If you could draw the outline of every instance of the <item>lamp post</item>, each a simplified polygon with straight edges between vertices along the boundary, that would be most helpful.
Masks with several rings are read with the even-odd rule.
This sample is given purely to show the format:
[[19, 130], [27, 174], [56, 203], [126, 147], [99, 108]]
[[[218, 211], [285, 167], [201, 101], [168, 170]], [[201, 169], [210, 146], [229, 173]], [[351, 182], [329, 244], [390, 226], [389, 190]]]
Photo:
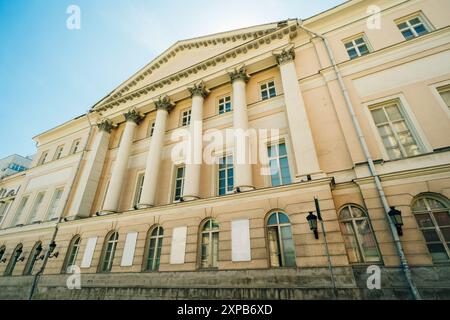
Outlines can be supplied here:
[[310, 231], [311, 229], [314, 233], [315, 239], [317, 239], [319, 238], [318, 233], [317, 220], [318, 220], [317, 216], [312, 213], [314, 212], [309, 212], [309, 214], [306, 218], [310, 227]]
[[398, 235], [401, 236], [403, 235], [403, 229], [402, 231], [403, 222], [401, 214], [401, 211], [395, 209], [395, 206], [391, 206], [390, 209], [391, 209], [388, 213], [388, 214], [392, 220], [397, 230]]

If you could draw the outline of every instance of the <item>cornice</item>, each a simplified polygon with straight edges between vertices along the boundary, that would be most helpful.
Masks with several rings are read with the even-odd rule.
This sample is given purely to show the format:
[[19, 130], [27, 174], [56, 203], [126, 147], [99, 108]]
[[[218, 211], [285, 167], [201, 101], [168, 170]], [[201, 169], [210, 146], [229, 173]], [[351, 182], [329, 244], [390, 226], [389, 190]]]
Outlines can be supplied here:
[[[228, 50], [216, 56], [207, 59], [188, 68], [182, 70], [145, 86], [132, 92], [130, 90], [137, 85], [138, 81], [135, 79], [128, 85], [113, 95], [102, 103], [93, 107], [93, 110], [99, 112], [110, 109], [149, 93], [155, 91], [173, 83], [189, 77], [199, 72], [215, 66], [221, 63], [225, 63], [229, 59], [237, 58], [237, 56], [247, 54], [250, 50], [257, 49], [262, 45], [269, 44], [273, 41], [282, 39], [287, 35], [292, 39], [296, 37], [298, 33], [298, 28], [296, 24], [289, 24], [286, 26], [272, 29], [267, 32], [258, 32], [256, 36], [249, 41]], [[158, 63], [151, 66], [149, 71], [161, 66], [160, 62], [167, 63], [169, 59], [160, 59]], [[142, 80], [151, 73], [147, 70], [141, 74], [136, 76], [137, 79]]]

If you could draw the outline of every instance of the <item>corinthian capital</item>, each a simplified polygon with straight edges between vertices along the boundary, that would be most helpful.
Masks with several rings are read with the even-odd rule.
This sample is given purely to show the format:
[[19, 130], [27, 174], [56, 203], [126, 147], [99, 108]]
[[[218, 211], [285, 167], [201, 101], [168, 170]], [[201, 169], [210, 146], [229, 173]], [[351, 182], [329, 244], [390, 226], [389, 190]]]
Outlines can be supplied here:
[[157, 110], [161, 109], [166, 111], [169, 112], [174, 108], [175, 104], [176, 103], [171, 102], [170, 98], [166, 95], [166, 96], [159, 97], [159, 98], [156, 102], [155, 100], [155, 105]]
[[250, 79], [250, 77], [246, 72], [246, 68], [247, 67], [243, 66], [242, 67], [234, 69], [231, 73], [230, 71], [229, 74], [232, 84], [234, 81], [241, 80], [242, 80], [246, 82]]
[[144, 117], [134, 109], [132, 109], [125, 113], [124, 112], [124, 116], [126, 120], [127, 121], [131, 121], [135, 123], [135, 124], [139, 124], [141, 122]]
[[106, 119], [105, 119], [98, 123], [97, 126], [100, 131], [108, 132], [106, 133], [111, 133], [111, 132], [114, 127], [114, 126], [110, 120]]
[[191, 95], [191, 97], [198, 96], [205, 98], [208, 96], [209, 92], [209, 90], [207, 90], [203, 82], [198, 83], [200, 84], [194, 84], [194, 86], [189, 88], [188, 89]]
[[293, 47], [290, 47], [277, 52], [274, 52], [274, 55], [277, 61], [278, 65], [293, 61], [295, 58], [295, 52]]

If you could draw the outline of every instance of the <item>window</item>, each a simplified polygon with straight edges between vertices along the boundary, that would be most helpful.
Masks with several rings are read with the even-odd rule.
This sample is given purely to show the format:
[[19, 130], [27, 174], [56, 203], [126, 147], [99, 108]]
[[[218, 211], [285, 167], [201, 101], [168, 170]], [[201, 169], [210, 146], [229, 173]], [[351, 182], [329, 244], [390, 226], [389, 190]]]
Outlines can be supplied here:
[[279, 212], [274, 212], [269, 217], [267, 221], [267, 233], [271, 267], [296, 267], [295, 256], [295, 250], [290, 221], [286, 214]]
[[349, 56], [350, 60], [367, 54], [371, 52], [368, 46], [367, 42], [364, 36], [358, 36], [358, 37], [351, 40], [345, 41], [345, 47]]
[[159, 268], [162, 245], [164, 230], [161, 226], [156, 226], [149, 232], [147, 242], [147, 256], [145, 260], [146, 262], [143, 270], [150, 271], [157, 271]]
[[374, 108], [371, 111], [372, 116], [376, 125], [384, 146], [390, 159], [397, 159], [420, 154], [422, 151], [416, 138], [413, 133], [399, 102], [394, 101], [386, 104], [380, 107]]
[[364, 209], [358, 206], [350, 204], [342, 208], [339, 214], [340, 227], [343, 235], [347, 253], [350, 263], [365, 263], [378, 262], [380, 261], [380, 257], [377, 245], [369, 219]]
[[62, 156], [62, 154], [64, 147], [63, 145], [59, 146], [58, 146], [55, 152], [54, 159], [55, 160], [57, 160], [61, 158]]
[[229, 112], [232, 110], [231, 97], [232, 96], [226, 96], [219, 99], [219, 114], [223, 114], [224, 113]]
[[261, 84], [260, 83], [261, 96], [262, 100], [266, 100], [268, 99], [276, 96], [275, 82], [272, 80]]
[[181, 125], [182, 126], [186, 126], [190, 124], [191, 116], [191, 109], [187, 109], [183, 111], [182, 110]]
[[45, 193], [46, 192], [40, 192], [36, 197], [28, 218], [28, 223], [32, 223], [35, 222], [36, 217], [39, 212], [39, 210], [43, 201], [43, 200]]
[[430, 253], [434, 261], [449, 261], [450, 257], [450, 203], [445, 197], [428, 195], [426, 196], [422, 196], [415, 200], [412, 206], [412, 211], [415, 217], [419, 227], [423, 234]]
[[279, 143], [279, 144], [268, 146], [268, 153], [270, 169], [272, 186], [278, 186], [292, 183], [291, 182], [291, 179], [288, 160], [287, 154], [286, 147], [285, 143]]
[[137, 176], [135, 191], [133, 202], [133, 208], [136, 208], [139, 203], [140, 198], [142, 193], [143, 184], [145, 175], [144, 173], [139, 173]]
[[2, 260], [6, 250], [5, 246], [1, 246], [3, 247], [0, 247], [0, 261]]
[[148, 132], [147, 136], [150, 137], [152, 137], [154, 133], [155, 125], [156, 122], [155, 121], [151, 122], [151, 123], [148, 128]]
[[9, 166], [10, 169], [15, 171], [20, 172], [26, 170], [26, 167], [13, 163], [12, 162]]
[[437, 88], [437, 89], [439, 93], [446, 105], [449, 109], [450, 111], [450, 85], [448, 85], [441, 87]]
[[184, 166], [180, 166], [176, 168], [175, 173], [174, 192], [174, 200], [175, 202], [180, 201], [183, 195], [184, 186], [185, 174], [185, 168]]
[[3, 219], [5, 216], [7, 210], [10, 204], [10, 202], [2, 201], [0, 201], [0, 224], [2, 223]]
[[16, 226], [20, 220], [20, 218], [22, 215], [28, 201], [29, 197], [30, 196], [23, 196], [16, 212], [16, 214], [11, 225], [14, 226]]
[[218, 223], [214, 220], [210, 219], [203, 224], [201, 231], [201, 268], [214, 268], [218, 266], [217, 261], [218, 263], [219, 232], [219, 227]]
[[56, 189], [51, 200], [49, 208], [47, 213], [46, 220], [51, 220], [57, 217], [57, 211], [59, 207], [61, 199], [63, 192], [63, 188], [59, 188], [57, 189]]
[[233, 160], [233, 156], [228, 156], [222, 157], [219, 159], [218, 180], [219, 189], [218, 191], [219, 195], [225, 195], [233, 192], [234, 186], [234, 179]]
[[40, 159], [39, 157], [38, 165], [42, 165], [44, 164], [46, 160], [48, 155], [48, 151], [46, 151], [42, 153]]
[[73, 237], [71, 241], [67, 252], [66, 259], [63, 266], [62, 270], [63, 274], [68, 272], [68, 268], [76, 264], [76, 260], [77, 258], [81, 240], [81, 238], [78, 234], [77, 236]]
[[31, 252], [27, 262], [24, 270], [23, 275], [31, 275], [33, 271], [35, 265], [42, 251], [42, 244], [40, 241], [36, 243]]
[[429, 29], [424, 22], [425, 20], [419, 13], [418, 15], [408, 18], [408, 19], [397, 22], [397, 26], [407, 41], [408, 40], [409, 40], [420, 36], [428, 33]]
[[6, 276], [10, 276], [12, 275], [17, 262], [22, 254], [23, 250], [23, 246], [24, 245], [21, 244], [17, 245], [12, 254], [9, 262], [5, 270], [4, 275]]
[[118, 234], [117, 232], [113, 232], [109, 234], [108, 234], [106, 238], [105, 239], [105, 244], [104, 246], [102, 258], [100, 264], [100, 272], [110, 272], [112, 268], [115, 252], [117, 246], [118, 238]]
[[74, 154], [78, 152], [79, 150], [80, 145], [81, 141], [80, 139], [76, 140], [75, 140], [72, 145], [70, 154]]

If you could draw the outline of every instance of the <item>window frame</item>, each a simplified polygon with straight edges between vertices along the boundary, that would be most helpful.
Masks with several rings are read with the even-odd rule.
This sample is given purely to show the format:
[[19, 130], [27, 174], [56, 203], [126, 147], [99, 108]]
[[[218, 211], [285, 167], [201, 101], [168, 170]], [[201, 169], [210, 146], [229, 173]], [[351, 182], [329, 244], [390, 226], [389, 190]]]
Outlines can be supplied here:
[[[27, 194], [22, 196], [19, 203], [12, 221], [11, 222], [11, 226], [14, 227], [20, 224], [20, 219], [24, 214], [26, 212], [27, 206], [29, 202], [28, 202], [30, 199], [30, 194]], [[26, 200], [23, 206], [21, 205], [23, 202], [25, 198]]]
[[[191, 121], [192, 107], [188, 107], [181, 110], [180, 111], [180, 120], [179, 127], [186, 127], [190, 125]], [[186, 124], [185, 122], [186, 119]]]
[[[233, 103], [232, 94], [230, 93], [228, 93], [221, 96], [217, 97], [217, 114], [220, 115], [226, 114], [232, 112], [233, 110]], [[226, 111], [226, 107], [225, 107], [227, 102], [226, 101], [227, 97], [228, 98], [230, 99], [229, 104], [230, 102], [230, 110], [228, 111]], [[224, 100], [223, 104], [224, 108], [224, 110], [225, 111], [221, 112], [221, 100]]]
[[66, 145], [60, 145], [56, 148], [55, 153], [53, 158], [53, 162], [54, 161], [58, 160], [62, 158], [62, 154], [64, 150], [64, 146]]
[[3, 274], [3, 276], [8, 277], [13, 276], [14, 270], [18, 261], [18, 259], [22, 256], [23, 252], [23, 244], [21, 243], [17, 245], [13, 251], [12, 254]]
[[[284, 211], [280, 209], [275, 209], [267, 213], [264, 221], [265, 237], [266, 244], [267, 256], [268, 267], [273, 269], [284, 268], [297, 268], [297, 256], [296, 247], [292, 225], [292, 222], [288, 214]], [[282, 237], [281, 228], [289, 226], [292, 238], [294, 254], [294, 265], [290, 266], [286, 266], [285, 257], [284, 245]], [[275, 267], [272, 263], [271, 256], [270, 240], [269, 235], [269, 228], [276, 228], [277, 232], [277, 247], [279, 251], [281, 258], [281, 265]], [[282, 214], [286, 216], [289, 222], [287, 223], [279, 223], [279, 214]], [[276, 215], [277, 223], [275, 224], [269, 225], [269, 219], [274, 215]]]
[[154, 120], [150, 120], [149, 125], [148, 123], [147, 133], [146, 137], [149, 138], [153, 137], [154, 131], [156, 124], [156, 119], [152, 119]]
[[[114, 260], [116, 255], [117, 247], [119, 240], [119, 232], [115, 230], [113, 230], [108, 233], [105, 237], [100, 259], [99, 262], [98, 269], [98, 273], [110, 273], [112, 270], [114, 266]], [[108, 264], [108, 268], [104, 270], [103, 265], [105, 264], [107, 256], [109, 244], [112, 243], [111, 252], [109, 258]], [[113, 238], [114, 235], [114, 240]]]
[[39, 241], [37, 242], [36, 242], [31, 251], [22, 274], [25, 276], [28, 276], [32, 275], [34, 267], [35, 267], [37, 260], [38, 262], [39, 256], [43, 250], [42, 243], [43, 242]]
[[[258, 83], [259, 92], [261, 101], [265, 101], [277, 97], [277, 87], [276, 83], [275, 78], [269, 78], [271, 79], [267, 79]], [[270, 83], [273, 82], [273, 87], [275, 91], [275, 95], [271, 96], [270, 95], [270, 88], [269, 83]], [[263, 95], [263, 91], [267, 91], [267, 98], [264, 98]], [[262, 89], [262, 86], [265, 85], [268, 87], [266, 89]]]
[[[397, 28], [404, 39], [406, 41], [412, 40], [420, 37], [430, 33], [435, 30], [434, 29], [434, 28], [430, 21], [425, 16], [422, 11], [419, 11], [408, 15], [394, 20], [394, 22]], [[421, 35], [420, 36], [414, 28], [415, 25], [411, 25], [410, 21], [417, 18], [418, 18], [423, 26], [424, 26], [427, 32]], [[406, 29], [405, 28], [401, 29], [400, 29], [399, 25], [403, 23], [407, 23], [407, 29], [413, 32], [413, 37], [408, 39], [407, 39], [403, 33]]]
[[72, 143], [72, 145], [70, 151], [70, 155], [71, 155], [75, 154], [79, 152], [79, 148], [81, 144], [81, 138], [77, 138], [79, 139], [75, 139]]
[[[294, 182], [292, 176], [293, 178], [291, 167], [292, 167], [290, 162], [289, 151], [287, 142], [283, 139], [272, 141], [266, 143], [266, 154], [268, 162], [267, 163], [269, 167], [269, 171], [270, 169], [270, 161], [274, 159], [277, 159], [277, 161], [279, 172], [280, 181], [282, 180], [281, 169], [279, 150], [279, 145], [284, 144], [285, 145], [286, 153], [287, 154], [282, 157], [286, 157], [287, 160], [289, 173], [290, 183], [281, 183], [279, 186], [283, 186], [291, 184]], [[271, 158], [268, 152], [269, 147], [273, 147], [276, 146], [277, 148], [277, 158], [272, 157]], [[268, 179], [271, 187], [278, 187], [278, 186], [274, 186], [272, 180], [272, 175], [269, 175]]]
[[40, 166], [48, 162], [46, 162], [49, 152], [49, 150], [45, 150], [47, 151], [43, 151], [40, 156], [38, 161], [37, 166]]
[[384, 144], [381, 137], [371, 111], [379, 107], [395, 103], [398, 105], [403, 114], [405, 120], [411, 133], [415, 139], [419, 147], [422, 151], [416, 157], [430, 152], [433, 150], [426, 137], [419, 123], [412, 112], [411, 109], [403, 95], [396, 95], [382, 98], [374, 101], [367, 102], [363, 104], [364, 108], [363, 108], [367, 118], [374, 137], [377, 143], [382, 156], [384, 159], [393, 161], [407, 159], [412, 157], [403, 157], [394, 159], [390, 157]]
[[[142, 194], [143, 185], [145, 177], [145, 170], [140, 170], [136, 173], [135, 177], [136, 177], [134, 185], [134, 190], [132, 198], [132, 203], [131, 208], [135, 209], [138, 204], [139, 204], [140, 198]], [[139, 182], [141, 182], [140, 186], [139, 183]]]
[[[215, 176], [216, 186], [216, 190], [215, 194], [220, 197], [221, 196], [225, 196], [230, 194], [234, 194], [235, 186], [235, 174], [234, 159], [234, 155], [232, 152], [228, 152], [220, 155], [216, 156], [216, 172]], [[228, 166], [224, 169], [220, 169], [220, 160], [224, 158], [226, 159], [230, 156], [232, 160], [231, 165], [232, 163], [233, 175], [233, 187], [231, 191], [228, 190]], [[220, 172], [221, 170], [225, 170], [225, 179], [226, 183], [225, 188], [225, 194], [220, 195]]]
[[438, 103], [444, 111], [449, 118], [450, 118], [450, 107], [448, 106], [447, 105], [445, 101], [441, 95], [441, 90], [444, 88], [449, 87], [449, 91], [450, 89], [450, 80], [445, 80], [447, 81], [442, 81], [437, 83], [431, 84], [429, 87], [432, 93], [435, 97], [437, 99]]
[[[63, 274], [67, 274], [68, 272], [67, 268], [68, 269], [71, 265], [69, 265], [69, 263], [73, 263], [72, 265], [76, 265], [75, 263], [78, 257], [79, 252], [81, 244], [81, 236], [79, 235], [75, 235], [71, 240], [68, 248], [61, 272]], [[72, 256], [74, 257], [72, 262], [69, 261], [72, 260]], [[76, 250], [74, 254], [74, 249]]]
[[[368, 39], [365, 33], [361, 33], [344, 39], [342, 41], [343, 44], [347, 54], [350, 60], [353, 60], [369, 54], [373, 52], [373, 48], [372, 48]], [[361, 54], [359, 47], [361, 46], [364, 45], [367, 47], [368, 51], [366, 54]], [[355, 49], [357, 56], [352, 58], [349, 53], [349, 49]], [[357, 39], [362, 39], [364, 43], [362, 44], [356, 44], [355, 40], [359, 40]], [[349, 43], [353, 44], [351, 48], [346, 48], [348, 47], [346, 45]]]
[[[177, 203], [181, 202], [181, 198], [183, 197], [185, 183], [186, 175], [186, 165], [182, 163], [179, 164], [175, 165], [174, 166], [173, 170], [172, 185], [172, 189], [170, 201], [173, 203]], [[180, 199], [176, 200], [177, 182], [178, 180], [182, 180]], [[178, 178], [178, 171], [180, 168], [184, 168], [183, 171], [183, 176], [182, 178]]]
[[[59, 217], [58, 216], [57, 214], [60, 207], [60, 203], [63, 197], [64, 191], [64, 186], [60, 186], [55, 188], [50, 199], [50, 201], [46, 211], [45, 217], [45, 221], [50, 221], [55, 220]], [[56, 193], [61, 190], [61, 194], [56, 207], [54, 210], [56, 211], [53, 213], [54, 217], [50, 219], [50, 210], [51, 210], [53, 206], [52, 207], [53, 202], [57, 199], [55, 199]]]
[[[28, 213], [26, 221], [27, 224], [31, 224], [36, 223], [42, 221], [40, 220], [35, 220], [39, 215], [40, 211], [42, 210], [42, 206], [44, 202], [47, 191], [39, 191], [34, 198], [33, 201], [32, 205], [29, 212]], [[39, 203], [37, 203], [38, 198], [41, 194], [43, 196], [42, 197]], [[33, 214], [34, 209], [36, 210]], [[31, 221], [34, 220], [36, 221]]]
[[[157, 224], [149, 229], [147, 233], [145, 247], [145, 251], [143, 259], [142, 270], [144, 272], [158, 272], [161, 264], [162, 249], [164, 241], [164, 234], [165, 230], [161, 225]], [[149, 263], [151, 244], [151, 239], [155, 239], [155, 244], [154, 248], [156, 248], [160, 245], [161, 249], [159, 252], [159, 263], [156, 268], [156, 259], [155, 259], [158, 255], [158, 250], [155, 250], [154, 251], [152, 263], [152, 267], [149, 269]], [[156, 230], [156, 236], [152, 236], [152, 233]], [[159, 232], [162, 231], [162, 233]]]
[[[217, 270], [219, 266], [220, 236], [220, 225], [215, 218], [211, 217], [202, 221], [199, 227], [198, 240], [199, 238], [198, 261], [198, 269], [203, 270]], [[208, 235], [209, 242], [208, 251], [208, 265], [203, 267], [203, 237], [204, 233]], [[217, 255], [216, 259], [217, 265], [214, 265], [214, 258], [213, 254], [214, 252], [214, 248], [212, 240], [215, 234], [217, 234]], [[217, 228], [212, 228], [206, 231], [205, 228], [208, 223], [211, 223], [211, 227], [214, 222], [217, 226]]]

